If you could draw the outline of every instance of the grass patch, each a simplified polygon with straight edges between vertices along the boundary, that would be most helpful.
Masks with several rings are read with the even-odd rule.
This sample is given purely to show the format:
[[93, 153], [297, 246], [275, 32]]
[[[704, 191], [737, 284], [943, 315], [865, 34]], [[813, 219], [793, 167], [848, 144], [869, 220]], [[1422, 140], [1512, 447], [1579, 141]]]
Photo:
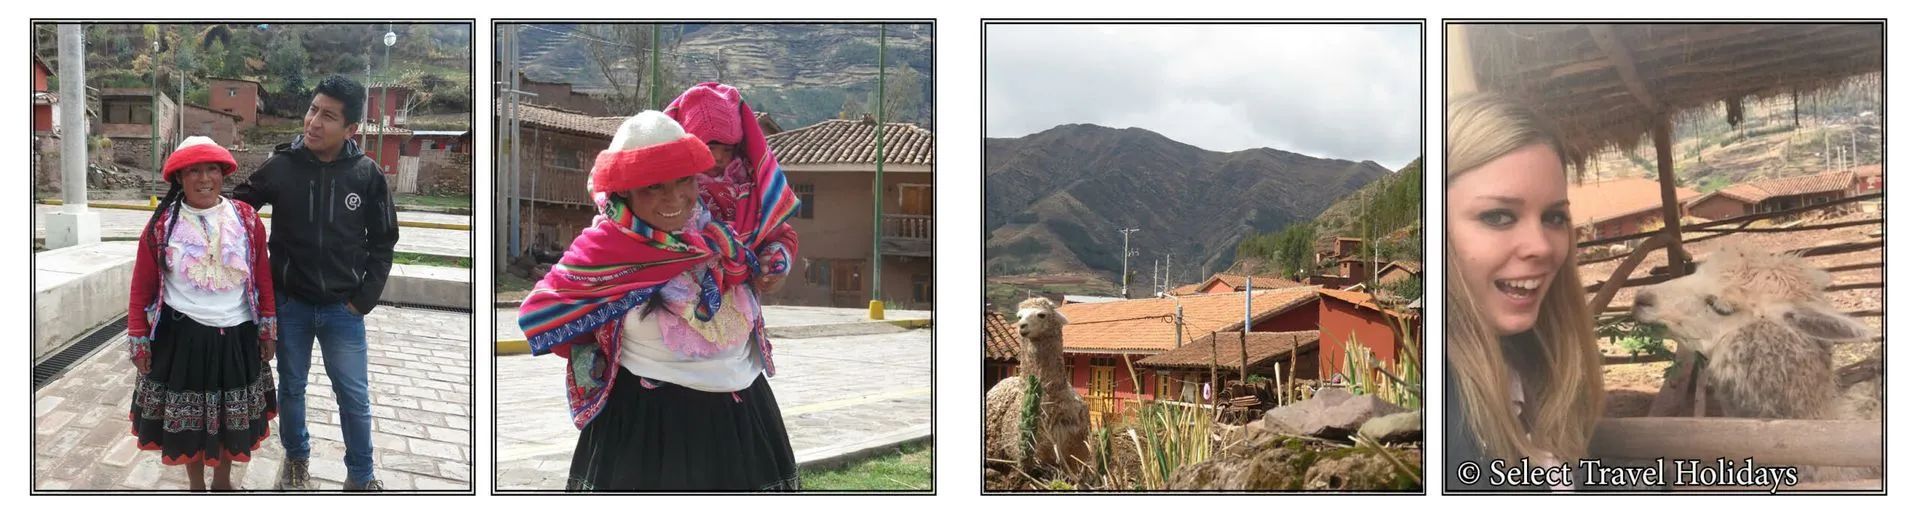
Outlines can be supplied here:
[[931, 468], [931, 451], [927, 443], [917, 443], [896, 450], [891, 454], [852, 463], [842, 468], [823, 471], [801, 471], [802, 491], [872, 491], [879, 490], [902, 491], [927, 491], [932, 489]]
[[451, 257], [405, 252], [395, 252], [393, 258], [393, 264], [400, 264], [447, 267], [466, 268], [472, 268], [472, 259], [465, 257]]
[[473, 205], [472, 196], [448, 196], [413, 194], [395, 194], [394, 203], [399, 206], [436, 207], [447, 208], [462, 208], [471, 209]]
[[496, 273], [494, 276], [496, 293], [505, 292], [520, 292], [531, 291], [534, 285], [533, 281], [514, 273]]

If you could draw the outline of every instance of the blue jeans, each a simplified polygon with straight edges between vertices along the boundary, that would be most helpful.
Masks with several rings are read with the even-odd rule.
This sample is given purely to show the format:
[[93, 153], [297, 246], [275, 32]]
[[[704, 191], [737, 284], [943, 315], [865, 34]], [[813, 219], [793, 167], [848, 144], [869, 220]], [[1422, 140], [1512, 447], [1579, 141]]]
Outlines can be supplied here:
[[350, 484], [363, 484], [374, 479], [374, 474], [369, 385], [368, 352], [364, 318], [347, 310], [346, 303], [317, 305], [287, 296], [277, 298], [277, 313], [280, 339], [276, 347], [277, 370], [279, 374], [278, 403], [282, 445], [288, 459], [308, 459], [311, 449], [306, 417], [306, 390], [314, 340], [318, 337], [325, 367], [338, 405], [342, 432], [347, 449], [344, 459]]

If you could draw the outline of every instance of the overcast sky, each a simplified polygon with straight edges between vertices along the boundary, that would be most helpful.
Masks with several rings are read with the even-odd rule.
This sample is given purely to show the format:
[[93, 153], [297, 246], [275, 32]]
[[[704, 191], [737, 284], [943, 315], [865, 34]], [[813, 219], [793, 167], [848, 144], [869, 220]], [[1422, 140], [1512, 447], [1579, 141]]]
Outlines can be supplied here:
[[1420, 156], [1420, 45], [1418, 25], [990, 25], [987, 34], [987, 132], [989, 137], [1020, 137], [1067, 123], [1088, 123], [1119, 128], [1140, 127], [1204, 149], [1227, 152], [1267, 147], [1320, 157], [1375, 161], [1393, 170]]

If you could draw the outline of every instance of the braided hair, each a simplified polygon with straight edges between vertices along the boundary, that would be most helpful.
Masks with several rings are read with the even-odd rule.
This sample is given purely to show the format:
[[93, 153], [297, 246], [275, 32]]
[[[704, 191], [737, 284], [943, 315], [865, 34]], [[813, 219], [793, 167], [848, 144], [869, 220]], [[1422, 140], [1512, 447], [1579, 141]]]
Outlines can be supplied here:
[[176, 178], [169, 180], [170, 187], [166, 196], [160, 201], [146, 225], [148, 232], [156, 231], [156, 224], [164, 224], [164, 228], [159, 229], [161, 237], [151, 242], [151, 251], [153, 251], [160, 270], [163, 275], [169, 271], [166, 251], [178, 218], [180, 207], [184, 201], [184, 190], [180, 181]]

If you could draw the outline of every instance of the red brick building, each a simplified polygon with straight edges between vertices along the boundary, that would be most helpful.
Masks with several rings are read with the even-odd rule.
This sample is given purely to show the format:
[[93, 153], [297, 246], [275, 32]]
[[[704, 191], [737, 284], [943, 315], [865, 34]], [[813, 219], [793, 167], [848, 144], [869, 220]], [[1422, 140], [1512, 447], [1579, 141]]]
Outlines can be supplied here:
[[383, 125], [404, 126], [408, 124], [409, 109], [407, 103], [414, 92], [409, 86], [394, 84], [375, 84], [367, 86], [366, 109], [367, 114], [364, 120]]
[[468, 154], [472, 154], [472, 130], [417, 130], [412, 132], [410, 155], [415, 155], [436, 150]]
[[243, 120], [241, 116], [217, 110], [210, 107], [193, 104], [185, 104], [182, 112], [185, 136], [207, 136], [223, 147], [237, 148], [243, 143], [239, 130]]
[[113, 160], [119, 164], [146, 169], [159, 168], [155, 155], [155, 147], [159, 159], [164, 159], [178, 143], [175, 119], [179, 114], [175, 102], [163, 93], [156, 97], [152, 91], [144, 88], [101, 88], [97, 93], [100, 103], [99, 120], [91, 126], [94, 135], [107, 136], [113, 143]]
[[[865, 307], [870, 299], [874, 235], [875, 124], [871, 121], [834, 119], [768, 136], [768, 141], [800, 200], [799, 210], [789, 222], [800, 236], [797, 269], [778, 292], [768, 296], [768, 303], [849, 307]], [[927, 308], [932, 302], [934, 279], [932, 260], [935, 133], [907, 123], [889, 123], [884, 126], [886, 143], [881, 244], [882, 300], [908, 308]], [[763, 128], [772, 120], [762, 117]]]
[[[1216, 332], [1241, 329], [1248, 292], [1157, 298], [1060, 306], [1059, 312], [1070, 321], [1063, 331], [1063, 346], [1072, 383], [1098, 418], [1107, 419], [1124, 412], [1129, 401], [1154, 399], [1160, 387], [1173, 388], [1177, 377], [1143, 373], [1138, 384], [1127, 376], [1130, 362], [1138, 372], [1140, 360], [1191, 344]], [[1288, 332], [1317, 330], [1319, 296], [1313, 287], [1252, 291], [1252, 327], [1254, 332]], [[1176, 304], [1183, 322], [1181, 330], [1175, 330]]]
[[[1658, 181], [1642, 178], [1615, 178], [1570, 185], [1568, 193], [1570, 214], [1580, 240], [1602, 239], [1639, 233], [1659, 228], [1663, 224], [1661, 187]], [[1677, 198], [1682, 204], [1700, 196], [1696, 191], [1686, 188], [1676, 188]], [[1681, 216], [1687, 215], [1683, 207]]]
[[58, 96], [50, 89], [49, 80], [54, 71], [42, 60], [36, 55], [32, 60], [33, 100], [33, 132], [37, 134], [48, 134], [53, 131], [54, 123], [54, 105]]
[[254, 81], [234, 78], [208, 78], [209, 94], [208, 105], [215, 110], [241, 118], [238, 127], [242, 130], [256, 126], [261, 103], [260, 93], [261, 87], [259, 83]]
[[[1319, 303], [1319, 318], [1320, 360], [1320, 380], [1333, 380], [1336, 374], [1346, 376], [1345, 354], [1348, 344], [1359, 344], [1365, 348], [1389, 370], [1398, 367], [1400, 330], [1398, 326], [1400, 316], [1412, 316], [1389, 312], [1376, 303], [1369, 293], [1322, 289], [1318, 292], [1322, 299]], [[1416, 319], [1409, 319], [1410, 336], [1417, 338], [1420, 329]], [[1422, 348], [1416, 339], [1413, 348]]]
[[[593, 116], [579, 112], [522, 103], [518, 106], [520, 159], [518, 201], [521, 206], [518, 240], [521, 248], [565, 248], [591, 221], [595, 213], [586, 183], [595, 157], [610, 144], [616, 130], [625, 117], [613, 116]], [[514, 194], [510, 164], [502, 159], [495, 164], [495, 193], [503, 198]], [[495, 127], [504, 132], [511, 130], [496, 114]], [[509, 227], [502, 225], [496, 237], [507, 239]], [[507, 263], [510, 257], [495, 255], [496, 262]], [[507, 148], [501, 147], [501, 154], [506, 156]]]
[[364, 120], [354, 138], [364, 153], [378, 163], [383, 173], [389, 175], [388, 179], [390, 184], [394, 182], [394, 177], [400, 168], [402, 156], [408, 147], [412, 132], [402, 127], [392, 126], [378, 126]]
[[1878, 190], [1880, 182], [1878, 175], [1879, 165], [1874, 165], [1869, 169], [1858, 168], [1851, 170], [1765, 180], [1733, 184], [1688, 203], [1688, 213], [1693, 216], [1711, 220], [1725, 219], [1751, 214], [1786, 210], [1838, 200], [1855, 194], [1855, 190]]

